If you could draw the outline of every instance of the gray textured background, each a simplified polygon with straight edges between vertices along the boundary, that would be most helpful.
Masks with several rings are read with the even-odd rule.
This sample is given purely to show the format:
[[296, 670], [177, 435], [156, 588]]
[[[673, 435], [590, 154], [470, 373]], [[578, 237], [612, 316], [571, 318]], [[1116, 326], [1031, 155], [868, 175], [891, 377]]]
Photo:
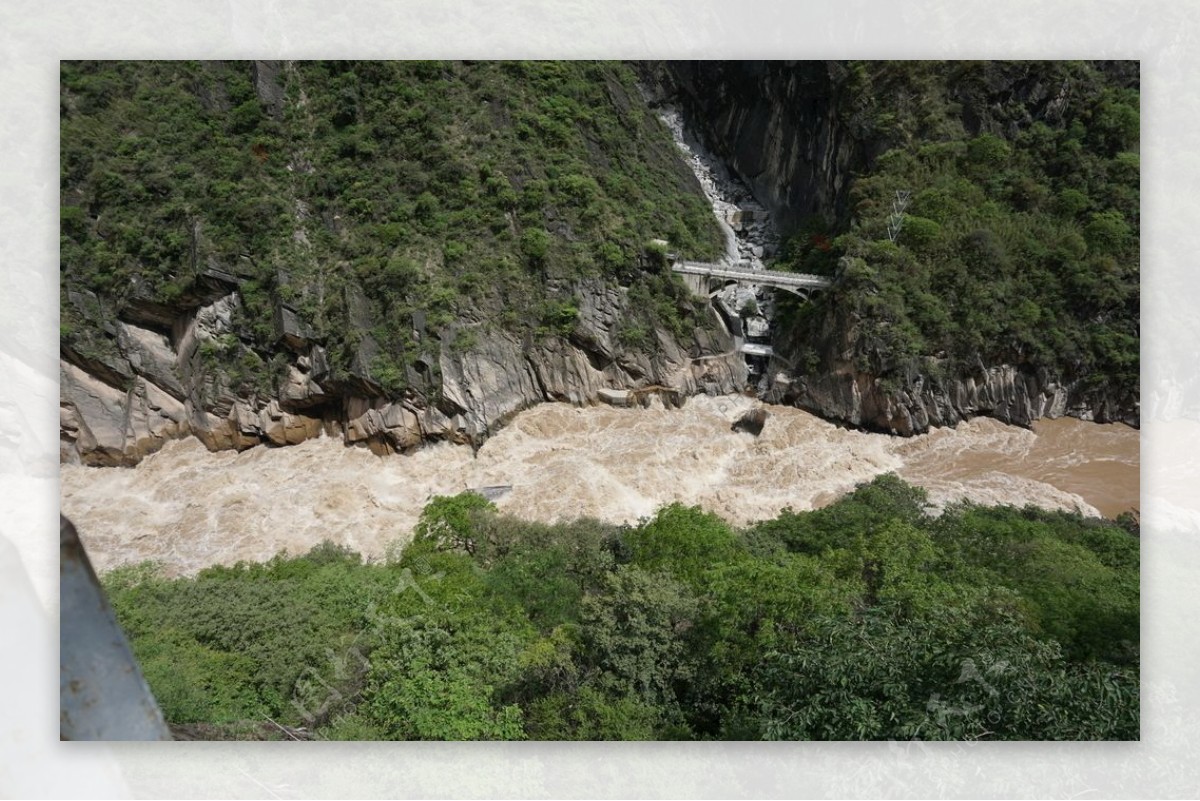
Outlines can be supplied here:
[[[917, 8], [883, 0], [804, 2], [519, 0], [504, 4], [473, 0], [289, 2], [6, 0], [0, 8], [0, 439], [0, 682], [6, 702], [0, 716], [0, 797], [729, 797], [1019, 797], [1194, 796], [1200, 787], [1196, 750], [1200, 652], [1200, 480], [1193, 496], [1179, 490], [1180, 482], [1200, 474], [1199, 295], [1187, 266], [1196, 259], [1197, 128], [1197, 5], [1177, 2], [934, 0]], [[58, 58], [335, 57], [1014, 58], [1141, 58], [1143, 89], [1143, 742], [1100, 744], [563, 744], [236, 744], [92, 745], [57, 743], [55, 519], [57, 508], [57, 94]]]

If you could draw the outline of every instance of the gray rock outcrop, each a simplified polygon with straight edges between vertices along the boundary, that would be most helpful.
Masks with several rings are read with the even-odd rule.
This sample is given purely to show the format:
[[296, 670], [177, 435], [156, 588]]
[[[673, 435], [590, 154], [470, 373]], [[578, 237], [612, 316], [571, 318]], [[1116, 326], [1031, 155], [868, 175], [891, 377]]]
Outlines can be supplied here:
[[817, 339], [807, 343], [821, 359], [814, 369], [786, 374], [765, 396], [768, 401], [798, 406], [821, 416], [866, 429], [907, 436], [924, 432], [933, 426], [950, 426], [983, 414], [1014, 425], [1028, 426], [1038, 419], [1070, 416], [1102, 423], [1123, 422], [1136, 427], [1140, 424], [1140, 406], [1137, 397], [1118, 397], [1114, 391], [1079, 381], [1069, 381], [1045, 368], [1011, 364], [952, 366], [944, 360], [927, 356], [900, 378], [885, 379], [863, 367], [860, 355], [873, 349], [853, 313], [843, 311], [829, 316], [832, 322]]
[[695, 120], [706, 145], [749, 187], [757, 200], [769, 209], [781, 231], [787, 233], [808, 215], [845, 215], [846, 194], [852, 171], [873, 155], [870, 144], [857, 136], [853, 124], [836, 113], [839, 102], [837, 64], [832, 62], [704, 61], [684, 61], [667, 63], [660, 92], [675, 96], [690, 120]]
[[66, 352], [61, 363], [60, 457], [64, 461], [101, 465], [132, 465], [173, 438], [194, 435], [212, 450], [241, 449], [261, 444], [290, 445], [323, 435], [342, 437], [349, 444], [363, 444], [380, 453], [410, 450], [434, 439], [478, 446], [518, 412], [540, 402], [557, 401], [585, 405], [657, 391], [670, 404], [695, 393], [731, 393], [745, 385], [745, 368], [714, 316], [711, 326], [697, 329], [691, 342], [681, 343], [665, 330], [654, 330], [652, 345], [634, 351], [621, 345], [615, 334], [630, 306], [625, 288], [596, 281], [574, 287], [580, 311], [571, 335], [539, 338], [492, 330], [465, 351], [431, 339], [437, 353], [429, 357], [440, 379], [435, 401], [411, 391], [399, 398], [359, 390], [372, 384], [367, 370], [350, 381], [332, 379], [324, 349], [284, 315], [280, 339], [289, 358], [284, 372], [270, 392], [248, 391], [232, 386], [228, 368], [242, 348], [231, 326], [240, 299], [235, 291], [199, 308], [183, 309], [170, 323], [171, 336], [121, 320], [114, 329], [115, 352], [106, 356], [107, 368], [88, 371], [88, 362]]
[[902, 389], [888, 389], [883, 382], [867, 373], [852, 371], [822, 376], [807, 376], [775, 386], [771, 399], [805, 408], [822, 416], [843, 421], [855, 426], [902, 435], [920, 434], [932, 426], [949, 426], [983, 414], [1010, 424], [1028, 426], [1038, 419], [1068, 415], [1098, 422], [1123, 422], [1137, 427], [1140, 423], [1136, 402], [1084, 391], [1077, 383], [1063, 383], [1043, 371], [1025, 372], [1012, 365], [998, 365], [943, 381], [932, 381], [920, 375]]

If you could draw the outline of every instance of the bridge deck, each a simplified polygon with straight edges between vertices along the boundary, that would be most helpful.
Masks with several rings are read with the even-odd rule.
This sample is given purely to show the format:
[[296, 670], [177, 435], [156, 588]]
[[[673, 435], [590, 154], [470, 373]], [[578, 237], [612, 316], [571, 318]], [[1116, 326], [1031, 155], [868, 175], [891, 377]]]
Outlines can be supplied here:
[[731, 265], [683, 261], [677, 261], [672, 266], [672, 270], [679, 273], [703, 275], [774, 286], [813, 289], [823, 289], [830, 286], [831, 280], [826, 277], [809, 274], [794, 273], [766, 270], [754, 270], [736, 265]]

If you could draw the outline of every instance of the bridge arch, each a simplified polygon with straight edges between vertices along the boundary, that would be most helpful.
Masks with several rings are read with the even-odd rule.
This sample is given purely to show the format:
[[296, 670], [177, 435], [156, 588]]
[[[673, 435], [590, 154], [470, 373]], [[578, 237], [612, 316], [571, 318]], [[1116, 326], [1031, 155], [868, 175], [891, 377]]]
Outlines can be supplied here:
[[708, 293], [710, 298], [715, 296], [726, 289], [731, 286], [736, 286], [741, 283], [739, 280], [731, 278], [723, 278], [711, 276], [708, 282]]
[[804, 302], [808, 302], [810, 299], [810, 290], [803, 288], [784, 286], [774, 286], [773, 288], [786, 291], [798, 297]]

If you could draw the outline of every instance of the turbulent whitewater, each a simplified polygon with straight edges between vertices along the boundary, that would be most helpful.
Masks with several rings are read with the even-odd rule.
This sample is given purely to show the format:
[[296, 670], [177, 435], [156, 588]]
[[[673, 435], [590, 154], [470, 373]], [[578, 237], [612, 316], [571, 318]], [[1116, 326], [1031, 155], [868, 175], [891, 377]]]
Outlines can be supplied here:
[[501, 511], [548, 523], [587, 515], [611, 522], [633, 522], [672, 501], [698, 505], [740, 525], [775, 516], [785, 506], [801, 511], [822, 506], [878, 474], [891, 471], [927, 489], [935, 506], [961, 497], [989, 504], [1035, 505], [1111, 515], [1138, 506], [1138, 431], [1119, 425], [1100, 426], [1071, 419], [1038, 422], [1032, 431], [981, 418], [919, 437], [904, 438], [844, 429], [795, 408], [766, 406], [770, 416], [760, 436], [733, 432], [730, 424], [759, 403], [748, 398], [700, 396], [678, 409], [622, 409], [544, 404], [522, 413], [474, 453], [469, 447], [438, 443], [406, 456], [381, 457], [334, 439], [316, 439], [295, 446], [209, 453], [195, 438], [173, 442], [134, 468], [62, 467], [62, 510], [75, 521], [99, 571], [149, 558], [163, 562], [170, 573], [192, 573], [210, 564], [267, 559], [282, 550], [300, 554], [326, 538], [375, 558], [406, 540], [429, 498], [487, 486], [512, 485], [496, 502]]

